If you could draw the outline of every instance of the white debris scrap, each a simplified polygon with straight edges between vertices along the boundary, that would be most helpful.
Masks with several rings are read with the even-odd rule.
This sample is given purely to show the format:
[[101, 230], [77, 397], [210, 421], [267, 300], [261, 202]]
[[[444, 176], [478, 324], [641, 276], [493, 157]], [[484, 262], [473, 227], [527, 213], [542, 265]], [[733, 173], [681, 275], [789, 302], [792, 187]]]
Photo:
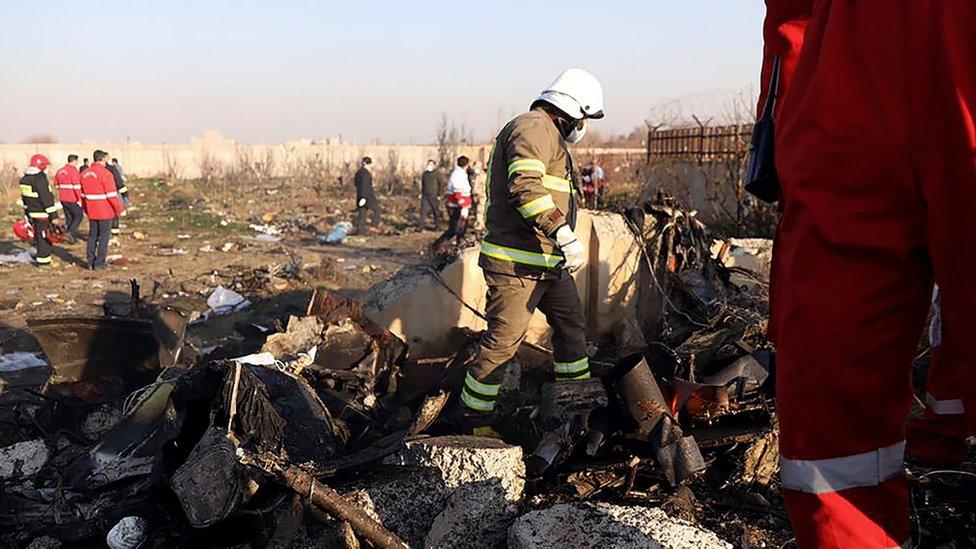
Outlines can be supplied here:
[[0, 372], [8, 372], [47, 366], [47, 362], [33, 353], [27, 352], [15, 352], [0, 355]]
[[252, 303], [239, 293], [221, 286], [217, 286], [208, 298], [206, 303], [214, 315], [223, 315], [242, 310], [250, 306]]

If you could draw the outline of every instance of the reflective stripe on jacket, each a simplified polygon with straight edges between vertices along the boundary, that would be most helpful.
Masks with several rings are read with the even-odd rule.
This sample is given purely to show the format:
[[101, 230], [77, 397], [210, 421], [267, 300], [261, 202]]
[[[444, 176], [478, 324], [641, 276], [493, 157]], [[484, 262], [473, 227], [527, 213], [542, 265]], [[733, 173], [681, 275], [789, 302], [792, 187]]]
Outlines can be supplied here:
[[101, 164], [94, 164], [81, 174], [81, 193], [82, 203], [85, 213], [90, 220], [105, 220], [115, 218], [124, 211], [124, 207], [119, 199], [119, 194], [115, 184], [115, 179], [110, 171]]
[[55, 183], [58, 190], [59, 199], [62, 203], [71, 202], [78, 203], [81, 199], [81, 184], [80, 173], [75, 165], [67, 164], [55, 174]]
[[531, 278], [554, 278], [559, 276], [564, 258], [551, 237], [564, 224], [575, 225], [576, 201], [571, 159], [562, 137], [546, 113], [538, 109], [520, 115], [508, 123], [496, 137], [488, 167], [486, 225], [487, 232], [483, 241], [479, 265], [485, 270], [501, 274]]
[[28, 168], [21, 179], [19, 184], [21, 199], [27, 217], [33, 220], [46, 220], [57, 213], [58, 209], [51, 191], [49, 182], [45, 173], [41, 172], [35, 168]]

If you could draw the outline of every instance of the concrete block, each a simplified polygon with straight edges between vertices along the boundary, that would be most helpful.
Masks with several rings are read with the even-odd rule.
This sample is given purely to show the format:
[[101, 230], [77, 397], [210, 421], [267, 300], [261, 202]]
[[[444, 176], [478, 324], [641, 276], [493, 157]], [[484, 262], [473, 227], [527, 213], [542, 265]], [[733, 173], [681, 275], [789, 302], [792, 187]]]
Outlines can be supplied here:
[[39, 471], [49, 459], [50, 451], [42, 439], [20, 442], [0, 449], [0, 480], [17, 480], [31, 477]]
[[[483, 314], [487, 289], [482, 271], [477, 264], [481, 248], [474, 246], [463, 251], [457, 259], [439, 272], [440, 282], [427, 266], [408, 267], [390, 279], [371, 288], [363, 302], [365, 314], [380, 326], [389, 330], [408, 343], [414, 358], [449, 356], [456, 350], [455, 327], [483, 330], [486, 322], [461, 303], [457, 296]], [[586, 318], [588, 339], [594, 340], [611, 333], [614, 324], [635, 313], [638, 293], [638, 274], [641, 267], [640, 245], [621, 215], [604, 212], [581, 211], [577, 223], [576, 233], [588, 251], [589, 264], [574, 274]], [[527, 341], [548, 347], [551, 332], [542, 313], [535, 312], [526, 335]]]
[[512, 446], [493, 438], [461, 435], [426, 438], [407, 442], [402, 450], [387, 459], [388, 463], [435, 468], [440, 472], [444, 485], [451, 490], [470, 484], [478, 484], [487, 492], [498, 492], [508, 501], [514, 503], [520, 501], [523, 495], [525, 471], [521, 447]]
[[731, 549], [732, 545], [721, 540], [717, 535], [683, 520], [670, 518], [662, 509], [637, 506], [621, 506], [604, 503], [577, 503], [555, 505], [547, 509], [529, 512], [516, 520], [508, 530], [508, 548], [513, 549], [539, 549], [557, 547], [572, 547], [578, 549], [604, 549], [610, 547], [617, 549]]
[[421, 547], [427, 534], [439, 513], [444, 509], [452, 490], [446, 487], [439, 470], [429, 467], [384, 466], [370, 472], [370, 478], [347, 488], [352, 491], [343, 490], [345, 497], [393, 532], [412, 547]]
[[451, 496], [445, 508], [435, 519], [423, 545], [428, 549], [479, 549], [499, 546], [505, 540], [507, 529], [518, 513], [518, 507], [507, 500], [500, 491], [487, 490], [477, 482], [459, 487]]

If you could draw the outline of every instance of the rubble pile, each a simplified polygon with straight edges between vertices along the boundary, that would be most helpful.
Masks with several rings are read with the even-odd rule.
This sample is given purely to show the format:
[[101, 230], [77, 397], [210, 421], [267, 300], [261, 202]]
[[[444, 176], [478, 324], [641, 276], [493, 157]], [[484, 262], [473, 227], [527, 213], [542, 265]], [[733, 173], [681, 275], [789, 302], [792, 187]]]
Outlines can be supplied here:
[[[348, 547], [362, 543], [382, 547], [729, 547], [750, 525], [710, 515], [709, 509], [739, 509], [782, 533], [766, 540], [783, 544], [789, 537], [776, 501], [776, 429], [772, 418], [776, 352], [765, 339], [766, 295], [762, 271], [736, 262], [741, 246], [715, 241], [691, 213], [661, 200], [627, 212], [627, 222], [639, 243], [640, 269], [634, 275], [637, 306], [592, 348], [593, 380], [556, 383], [545, 366], [546, 346], [532, 342], [507, 368], [494, 430], [460, 432], [450, 414], [479, 325], [458, 336], [450, 356], [425, 356], [370, 316], [359, 302], [322, 291], [314, 292], [304, 312], [237, 326], [234, 344], [181, 354], [190, 315], [143, 302], [134, 283], [131, 304], [108, 308], [103, 318], [47, 319], [30, 323], [51, 366], [45, 385], [2, 388], [0, 402], [6, 408], [0, 428], [0, 543], [17, 547], [59, 541], [147, 547], [197, 546]], [[224, 290], [246, 299], [274, 287], [273, 277], [301, 275], [284, 269], [223, 282]], [[436, 283], [449, 286], [452, 279], [438, 276]]]

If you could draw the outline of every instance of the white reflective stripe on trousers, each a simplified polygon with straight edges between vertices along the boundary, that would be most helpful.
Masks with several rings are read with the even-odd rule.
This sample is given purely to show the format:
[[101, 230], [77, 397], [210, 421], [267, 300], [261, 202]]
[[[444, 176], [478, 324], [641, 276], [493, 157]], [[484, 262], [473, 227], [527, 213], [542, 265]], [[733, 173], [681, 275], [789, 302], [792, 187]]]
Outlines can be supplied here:
[[850, 488], [879, 485], [902, 472], [905, 446], [905, 440], [892, 445], [868, 452], [834, 458], [815, 460], [796, 460], [780, 457], [781, 479], [784, 488], [815, 494], [838, 492]]
[[962, 399], [956, 399], [938, 400], [931, 393], [926, 392], [926, 405], [937, 415], [960, 415], [966, 413]]

